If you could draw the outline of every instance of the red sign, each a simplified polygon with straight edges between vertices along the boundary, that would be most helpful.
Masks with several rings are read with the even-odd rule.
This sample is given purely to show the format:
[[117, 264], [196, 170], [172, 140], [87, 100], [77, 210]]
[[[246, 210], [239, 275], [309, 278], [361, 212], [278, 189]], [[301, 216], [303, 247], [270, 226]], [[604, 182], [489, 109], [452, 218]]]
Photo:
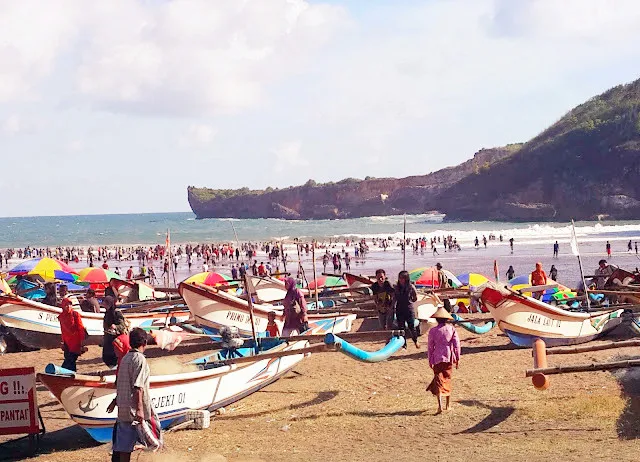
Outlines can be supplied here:
[[0, 434], [22, 434], [26, 433], [31, 434], [38, 433], [39, 429], [37, 417], [37, 400], [35, 382], [35, 371], [33, 367], [26, 368], [0, 369]]

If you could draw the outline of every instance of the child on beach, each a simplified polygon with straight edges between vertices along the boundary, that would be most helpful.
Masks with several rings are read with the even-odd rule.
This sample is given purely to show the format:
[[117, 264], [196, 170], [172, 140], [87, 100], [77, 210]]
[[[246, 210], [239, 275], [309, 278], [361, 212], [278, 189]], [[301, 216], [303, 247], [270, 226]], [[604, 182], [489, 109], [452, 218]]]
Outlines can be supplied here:
[[280, 336], [280, 332], [278, 327], [275, 321], [276, 317], [276, 312], [272, 311], [268, 313], [268, 322], [267, 326], [266, 331], [269, 335], [269, 337], [278, 337]]

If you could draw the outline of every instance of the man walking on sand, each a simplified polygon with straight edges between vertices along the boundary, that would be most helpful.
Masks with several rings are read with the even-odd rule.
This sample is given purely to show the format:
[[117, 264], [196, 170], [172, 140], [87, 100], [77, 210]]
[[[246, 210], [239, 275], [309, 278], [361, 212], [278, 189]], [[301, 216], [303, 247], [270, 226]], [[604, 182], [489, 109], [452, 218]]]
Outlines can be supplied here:
[[147, 334], [142, 328], [134, 328], [129, 335], [131, 350], [123, 357], [118, 370], [116, 384], [117, 389], [116, 402], [109, 405], [107, 411], [112, 413], [117, 403], [118, 415], [113, 430], [113, 447], [112, 462], [129, 462], [136, 443], [138, 439], [138, 434], [135, 425], [151, 418], [151, 410], [149, 392], [149, 386], [150, 370], [144, 354], [147, 343]]

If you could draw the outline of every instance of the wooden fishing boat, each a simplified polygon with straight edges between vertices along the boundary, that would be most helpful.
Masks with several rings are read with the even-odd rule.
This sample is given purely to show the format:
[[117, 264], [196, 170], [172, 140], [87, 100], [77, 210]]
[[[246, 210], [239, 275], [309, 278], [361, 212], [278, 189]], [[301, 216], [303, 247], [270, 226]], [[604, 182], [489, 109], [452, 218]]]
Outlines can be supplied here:
[[[196, 323], [208, 333], [214, 335], [218, 334], [220, 328], [227, 326], [237, 327], [243, 336], [252, 336], [252, 331], [248, 301], [216, 288], [194, 283], [180, 283], [179, 290], [193, 316]], [[276, 322], [281, 332], [284, 324], [283, 312], [281, 307], [271, 305], [254, 303], [253, 307], [255, 326], [256, 331], [261, 332], [266, 331], [268, 312], [276, 312]], [[346, 332], [350, 330], [356, 315], [340, 316], [336, 313], [324, 314], [317, 314], [309, 313], [309, 322], [327, 323], [335, 319], [341, 320], [334, 327], [334, 333]]]
[[[0, 322], [16, 339], [19, 343], [29, 348], [47, 349], [60, 347], [61, 341], [61, 332], [58, 317], [62, 312], [61, 308], [40, 303], [20, 296], [0, 294]], [[126, 318], [130, 321], [131, 327], [158, 328], [168, 325], [173, 317], [178, 322], [188, 321], [191, 313], [187, 310], [178, 310], [158, 309], [146, 312], [124, 313]], [[103, 337], [103, 323], [104, 313], [94, 313], [78, 311], [88, 333], [87, 344], [99, 344]]]
[[[256, 355], [254, 348], [243, 348], [236, 351], [247, 362], [224, 364], [230, 355], [229, 350], [222, 350], [214, 355], [196, 360], [193, 365], [195, 371], [164, 375], [153, 375], [150, 380], [150, 400], [164, 428], [182, 422], [188, 410], [206, 409], [214, 410], [235, 402], [257, 391], [275, 381], [293, 368], [309, 353], [304, 351], [309, 344], [306, 339], [287, 343], [273, 339], [276, 344]], [[56, 397], [73, 420], [90, 434], [93, 439], [103, 443], [110, 442], [117, 412], [107, 413], [106, 409], [116, 395], [115, 376], [84, 376], [75, 374], [63, 375], [52, 373], [40, 373], [37, 377]], [[350, 322], [347, 316], [339, 316], [329, 320], [310, 323], [310, 334], [320, 334], [329, 332], [336, 326], [343, 326]], [[290, 356], [273, 357], [280, 352]]]
[[498, 326], [511, 340], [515, 344], [521, 346], [531, 346], [536, 339], [540, 338], [549, 346], [573, 345], [590, 341], [602, 336], [609, 332], [622, 322], [622, 309], [590, 313], [569, 311], [545, 303], [496, 284], [489, 282], [478, 288], [482, 302], [488, 307]]
[[170, 293], [156, 290], [153, 286], [142, 281], [131, 281], [116, 279], [111, 279], [109, 284], [114, 291], [121, 303], [125, 303], [167, 300], [178, 298], [174, 295], [172, 298]]

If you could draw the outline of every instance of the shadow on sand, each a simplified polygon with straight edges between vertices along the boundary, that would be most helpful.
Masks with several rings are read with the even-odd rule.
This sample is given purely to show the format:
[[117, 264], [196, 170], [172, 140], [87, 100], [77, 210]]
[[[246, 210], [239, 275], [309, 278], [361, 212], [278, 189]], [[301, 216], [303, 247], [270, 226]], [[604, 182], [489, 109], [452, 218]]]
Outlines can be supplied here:
[[73, 426], [51, 432], [40, 436], [37, 448], [30, 447], [30, 442], [28, 437], [24, 437], [9, 441], [0, 445], [0, 460], [5, 461], [23, 460], [28, 457], [62, 451], [67, 451], [102, 446], [93, 439], [78, 425]]
[[457, 402], [463, 406], [480, 407], [490, 410], [490, 414], [482, 420], [468, 429], [459, 432], [456, 434], [470, 434], [483, 432], [507, 420], [514, 412], [515, 408], [511, 406], [490, 406], [482, 402], [475, 400], [462, 400]]
[[640, 370], [634, 368], [630, 368], [619, 372], [615, 374], [622, 388], [623, 393], [626, 399], [625, 407], [617, 420], [616, 430], [619, 438], [625, 440], [636, 439], [640, 438]]
[[244, 414], [233, 416], [225, 416], [224, 420], [240, 420], [249, 418], [253, 418], [276, 413], [280, 411], [291, 410], [297, 410], [324, 403], [334, 398], [338, 395], [339, 391], [324, 391], [317, 393], [316, 397], [310, 400], [304, 402], [283, 407], [276, 409], [270, 409], [249, 414]]

